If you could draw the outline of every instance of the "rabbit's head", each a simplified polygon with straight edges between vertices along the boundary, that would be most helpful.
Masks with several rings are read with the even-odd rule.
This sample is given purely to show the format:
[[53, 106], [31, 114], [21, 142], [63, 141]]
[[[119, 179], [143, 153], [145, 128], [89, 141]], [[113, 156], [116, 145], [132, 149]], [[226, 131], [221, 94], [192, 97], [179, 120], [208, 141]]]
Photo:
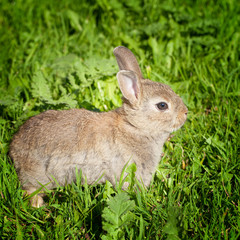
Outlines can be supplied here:
[[167, 85], [156, 82], [143, 78], [140, 68], [135, 57], [131, 51], [124, 47], [121, 46], [114, 49], [114, 53], [116, 57], [120, 70], [117, 75], [118, 82], [123, 96], [123, 107], [126, 114], [127, 121], [135, 127], [140, 129], [144, 132], [148, 132], [150, 135], [155, 136], [163, 132], [170, 133], [180, 128], [184, 123], [186, 121], [188, 109], [184, 104], [181, 98]]

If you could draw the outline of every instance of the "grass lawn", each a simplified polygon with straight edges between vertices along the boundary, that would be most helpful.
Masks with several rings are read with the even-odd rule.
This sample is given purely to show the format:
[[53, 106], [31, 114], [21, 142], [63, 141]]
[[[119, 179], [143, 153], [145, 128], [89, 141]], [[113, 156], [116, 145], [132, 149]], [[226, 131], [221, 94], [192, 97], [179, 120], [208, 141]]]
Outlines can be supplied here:
[[[162, 1], [152, 0], [95, 1], [91, 0], [72, 1], [31, 0], [1, 0], [0, 5], [0, 239], [178, 239], [240, 239], [240, 64], [240, 0], [211, 1], [171, 0]], [[149, 189], [145, 189], [132, 179], [133, 189], [123, 192], [120, 187], [122, 182], [114, 189], [108, 181], [105, 185], [88, 186], [80, 183], [81, 176], [77, 175], [77, 182], [67, 186], [48, 191], [45, 198], [46, 206], [37, 209], [29, 207], [28, 198], [24, 196], [14, 168], [8, 156], [9, 143], [13, 135], [28, 118], [48, 109], [86, 108], [90, 110], [108, 111], [121, 105], [121, 94], [117, 84], [116, 75], [118, 68], [112, 49], [123, 44], [136, 54], [145, 77], [170, 85], [183, 99], [189, 110], [188, 119], [184, 126], [165, 144], [163, 156]]]

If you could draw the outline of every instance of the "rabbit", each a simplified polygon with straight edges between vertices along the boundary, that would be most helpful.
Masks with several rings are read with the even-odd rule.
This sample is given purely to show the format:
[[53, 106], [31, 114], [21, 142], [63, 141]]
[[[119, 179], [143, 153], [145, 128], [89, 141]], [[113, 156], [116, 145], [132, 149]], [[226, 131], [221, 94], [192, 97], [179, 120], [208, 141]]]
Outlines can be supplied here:
[[[123, 103], [121, 107], [109, 112], [94, 112], [83, 109], [57, 110], [48, 110], [27, 120], [13, 137], [10, 146], [9, 154], [14, 163], [15, 168], [23, 188], [28, 195], [37, 190], [41, 185], [45, 185], [49, 189], [56, 187], [55, 178], [60, 185], [66, 185], [76, 179], [76, 169], [82, 170], [83, 179], [87, 179], [87, 184], [92, 184], [102, 176], [98, 183], [103, 183], [108, 180], [114, 185], [119, 178], [126, 163], [136, 163], [136, 177], [147, 187], [149, 186], [153, 175], [160, 160], [164, 143], [172, 132], [180, 128], [186, 122], [188, 110], [182, 100], [168, 85], [144, 79], [135, 56], [127, 47], [119, 46], [113, 50], [120, 70], [117, 74], [118, 83], [123, 96], [122, 99]], [[30, 200], [32, 207], [41, 207], [45, 203], [39, 193]]]

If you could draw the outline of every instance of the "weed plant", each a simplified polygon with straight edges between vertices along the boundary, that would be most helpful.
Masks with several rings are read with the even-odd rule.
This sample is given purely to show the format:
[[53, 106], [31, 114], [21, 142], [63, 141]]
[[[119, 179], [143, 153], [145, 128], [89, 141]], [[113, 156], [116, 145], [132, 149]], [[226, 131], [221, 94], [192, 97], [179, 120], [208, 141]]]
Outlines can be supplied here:
[[[186, 0], [123, 0], [99, 1], [87, 0], [76, 1], [28, 0], [2, 0], [0, 4], [0, 204], [0, 239], [7, 239], [240, 239], [240, 140], [240, 100], [240, 5], [238, 0], [200, 0], [196, 1]], [[45, 206], [38, 209], [29, 207], [28, 198], [24, 197], [13, 165], [7, 154], [12, 136], [28, 118], [48, 109], [86, 108], [97, 111], [108, 111], [121, 105], [121, 96], [115, 76], [118, 70], [112, 51], [118, 45], [124, 45], [136, 54], [145, 77], [170, 85], [183, 99], [189, 110], [188, 121], [165, 145], [164, 154], [149, 189], [146, 189], [134, 179], [135, 166], [126, 166], [128, 179], [121, 179], [114, 189], [108, 181], [105, 185], [93, 185], [81, 184], [81, 172], [76, 172], [77, 182], [67, 186], [46, 191]], [[120, 189], [124, 181], [130, 181], [131, 188], [125, 192]]]

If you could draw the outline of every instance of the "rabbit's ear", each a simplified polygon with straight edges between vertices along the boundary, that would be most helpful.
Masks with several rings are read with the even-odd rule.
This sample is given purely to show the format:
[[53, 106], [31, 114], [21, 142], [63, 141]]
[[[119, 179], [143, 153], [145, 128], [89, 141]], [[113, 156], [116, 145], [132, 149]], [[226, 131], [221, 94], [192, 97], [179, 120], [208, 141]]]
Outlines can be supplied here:
[[125, 98], [133, 105], [140, 101], [141, 93], [141, 83], [140, 83], [138, 75], [135, 72], [126, 70], [122, 70], [117, 73], [117, 77], [120, 88], [121, 91], [124, 97]]
[[136, 58], [132, 52], [127, 48], [122, 46], [118, 46], [120, 47], [116, 47], [113, 52], [115, 56], [120, 70], [129, 70], [134, 72], [137, 73], [137, 74], [140, 79], [144, 77], [143, 76], [141, 70], [139, 66]]

